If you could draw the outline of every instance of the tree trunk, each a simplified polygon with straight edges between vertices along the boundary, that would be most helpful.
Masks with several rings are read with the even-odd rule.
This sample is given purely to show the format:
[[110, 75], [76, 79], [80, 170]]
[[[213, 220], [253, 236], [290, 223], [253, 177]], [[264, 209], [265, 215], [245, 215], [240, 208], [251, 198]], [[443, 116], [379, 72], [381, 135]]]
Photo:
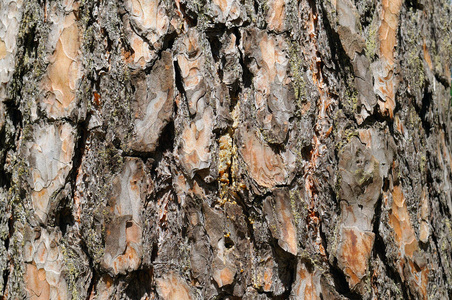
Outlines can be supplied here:
[[428, 299], [452, 298], [452, 188], [450, 71], [452, 52], [452, 6], [448, 0], [135, 0], [114, 1], [68, 0], [46, 1], [0, 0], [0, 291], [1, 299]]

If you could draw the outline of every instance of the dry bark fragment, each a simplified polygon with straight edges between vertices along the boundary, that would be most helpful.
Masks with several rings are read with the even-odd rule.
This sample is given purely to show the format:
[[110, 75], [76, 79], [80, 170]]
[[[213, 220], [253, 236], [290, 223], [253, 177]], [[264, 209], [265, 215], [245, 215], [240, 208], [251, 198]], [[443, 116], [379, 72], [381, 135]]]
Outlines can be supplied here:
[[398, 28], [398, 20], [400, 11], [402, 4], [401, 0], [390, 1], [386, 0], [382, 0], [381, 23], [378, 32], [378, 37], [380, 45], [379, 51], [380, 61], [374, 65], [375, 87], [375, 91], [380, 97], [378, 103], [382, 114], [389, 116], [392, 120], [394, 113], [394, 109], [396, 105], [395, 100], [397, 85], [397, 80], [395, 74], [395, 47], [397, 42], [396, 35]]
[[375, 238], [372, 222], [374, 218], [374, 207], [381, 195], [381, 190], [383, 186], [383, 179], [388, 175], [389, 165], [393, 158], [391, 146], [387, 144], [386, 139], [381, 132], [371, 129], [358, 131], [359, 137], [352, 137], [349, 142], [342, 150], [339, 162], [340, 182], [339, 196], [341, 200], [341, 222], [340, 237], [337, 254], [339, 264], [347, 276], [351, 288], [355, 288], [368, 273], [369, 261]]
[[125, 29], [127, 33], [129, 43], [132, 50], [132, 53], [123, 49], [122, 50], [123, 59], [127, 62], [127, 64], [133, 68], [145, 68], [148, 63], [155, 59], [156, 55], [155, 51], [151, 50], [150, 46], [143, 38], [136, 34], [131, 25], [129, 19], [126, 18], [124, 22]]
[[179, 144], [178, 153], [181, 164], [188, 175], [193, 178], [195, 174], [200, 171], [209, 169], [211, 166], [212, 154], [210, 149], [213, 142], [212, 132], [214, 127], [214, 112], [212, 108], [211, 92], [213, 88], [209, 74], [209, 67], [207, 63], [202, 44], [206, 42], [203, 38], [200, 33], [195, 30], [190, 30], [179, 42], [179, 50], [180, 54], [177, 55], [177, 60], [180, 70], [184, 87], [185, 96], [188, 104], [188, 112], [192, 118], [185, 121], [183, 125], [182, 137]]
[[[27, 1], [0, 0], [0, 294], [0, 298], [151, 299], [244, 299], [447, 298], [451, 293], [451, 179], [449, 91], [450, 6], [444, 1], [350, 1], [225, 0]], [[55, 231], [57, 238], [44, 238]]]
[[[25, 276], [24, 274], [25, 287], [30, 299], [67, 299], [68, 295], [68, 286], [64, 274], [66, 270], [62, 251], [59, 245], [61, 237], [61, 232], [48, 232], [44, 229], [36, 228], [36, 231], [27, 236], [25, 243], [24, 250], [26, 266]], [[35, 232], [40, 236], [37, 239]]]
[[397, 269], [402, 279], [408, 281], [413, 288], [422, 299], [428, 299], [427, 289], [429, 269], [425, 262], [416, 237], [414, 229], [411, 223], [403, 192], [400, 186], [397, 185], [393, 187], [392, 196], [392, 212], [389, 216], [389, 225], [394, 229], [395, 240], [398, 245], [399, 250], [398, 254]]
[[51, 207], [50, 201], [54, 194], [65, 186], [68, 174], [72, 167], [72, 159], [74, 151], [74, 144], [75, 134], [74, 130], [69, 124], [65, 123], [60, 124], [38, 125], [34, 126], [34, 130], [33, 139], [26, 143], [26, 156], [29, 162], [31, 175], [29, 180], [32, 190], [31, 197], [34, 210], [37, 216], [42, 223], [46, 223], [48, 214], [50, 213]]
[[331, 18], [339, 35], [341, 43], [353, 66], [354, 76], [354, 83], [358, 93], [358, 97], [359, 105], [354, 112], [356, 120], [360, 125], [368, 116], [372, 115], [374, 108], [377, 103], [377, 100], [373, 91], [373, 82], [369, 58], [365, 55], [364, 50], [366, 47], [365, 40], [359, 27], [359, 14], [355, 5], [349, 0], [338, 0], [333, 2], [335, 16]]
[[166, 275], [161, 278], [156, 279], [157, 285], [157, 290], [159, 295], [165, 300], [188, 300], [195, 299], [191, 295], [190, 290], [188, 286], [184, 281], [184, 280], [177, 275], [172, 272]]
[[147, 184], [145, 175], [143, 162], [139, 159], [135, 158], [126, 159], [122, 172], [113, 179], [113, 186], [112, 193], [109, 200], [109, 207], [114, 219], [108, 224], [106, 230], [105, 253], [103, 259], [103, 266], [114, 275], [123, 274], [135, 270], [140, 266], [142, 254], [142, 219], [141, 212], [144, 200], [144, 196], [147, 189]]
[[288, 180], [291, 165], [287, 162], [285, 160], [283, 156], [274, 152], [271, 147], [267, 145], [258, 137], [257, 132], [249, 131], [245, 131], [244, 129], [240, 131], [242, 139], [242, 143], [239, 148], [240, 153], [246, 165], [250, 177], [259, 185], [266, 188], [272, 188], [278, 185], [284, 185]]
[[5, 121], [5, 108], [3, 103], [7, 96], [7, 91], [6, 87], [8, 83], [12, 78], [15, 68], [15, 60], [17, 49], [17, 37], [19, 29], [19, 25], [22, 18], [23, 3], [20, 1], [10, 0], [12, 1], [6, 1], [0, 2], [0, 5], [4, 5], [0, 11], [0, 19], [2, 20], [0, 23], [0, 131], [4, 127]]
[[208, 169], [210, 166], [211, 157], [210, 148], [212, 138], [213, 118], [213, 113], [211, 109], [207, 108], [202, 116], [199, 120], [190, 122], [183, 132], [182, 136], [183, 138], [179, 153], [181, 157], [181, 163], [187, 172], [192, 178], [197, 171]]
[[171, 53], [165, 51], [161, 53], [161, 57], [154, 65], [150, 75], [140, 78], [136, 84], [135, 101], [133, 102], [134, 120], [134, 131], [132, 140], [130, 144], [131, 149], [138, 152], [154, 152], [157, 146], [162, 131], [172, 118], [175, 94], [174, 73], [172, 57]]
[[278, 244], [286, 251], [294, 255], [297, 255], [298, 249], [298, 240], [297, 229], [295, 225], [295, 221], [293, 216], [290, 197], [287, 190], [278, 189], [273, 192], [274, 196], [272, 197], [268, 197], [264, 202], [264, 209], [269, 227], [273, 237], [278, 240]]
[[295, 97], [291, 79], [289, 75], [289, 59], [287, 53], [288, 45], [282, 36], [276, 36], [254, 29], [250, 29], [242, 32], [243, 37], [241, 47], [245, 55], [252, 58], [252, 61], [248, 67], [254, 75], [253, 79], [256, 116], [264, 137], [269, 143], [280, 144], [286, 141], [289, 128], [289, 120], [292, 115]]
[[308, 300], [321, 299], [322, 289], [320, 283], [320, 274], [318, 270], [312, 271], [312, 268], [303, 261], [299, 261], [297, 264], [296, 277], [291, 295], [291, 299], [304, 299]]
[[154, 48], [160, 48], [159, 41], [166, 33], [168, 31], [169, 23], [169, 19], [166, 6], [163, 1], [155, 0], [128, 0], [126, 3], [126, 7], [130, 13], [130, 19], [139, 32], [146, 36], [146, 37]]
[[17, 50], [17, 37], [19, 30], [19, 25], [22, 18], [23, 5], [22, 1], [10, 0], [1, 2], [2, 6], [2, 10], [0, 12], [0, 19], [2, 20], [0, 23], [0, 99], [2, 103], [6, 95], [6, 85], [12, 77], [15, 67], [15, 57]]
[[271, 30], [279, 32], [283, 31], [285, 28], [285, 19], [286, 21], [285, 10], [286, 0], [271, 0], [266, 3], [269, 7], [269, 9], [267, 15], [268, 28]]
[[48, 67], [46, 79], [44, 81], [44, 86], [50, 93], [42, 102], [42, 106], [46, 111], [49, 117], [56, 118], [68, 117], [75, 106], [76, 89], [76, 85], [81, 75], [81, 69], [79, 55], [80, 42], [79, 39], [79, 31], [74, 12], [72, 12], [66, 16], [55, 18], [53, 33], [59, 35], [56, 45], [55, 51], [50, 59], [50, 66]]
[[236, 0], [212, 0], [210, 6], [211, 13], [212, 15], [218, 23], [226, 23], [227, 26], [238, 25], [242, 24], [246, 17], [246, 12], [243, 6], [240, 1]]

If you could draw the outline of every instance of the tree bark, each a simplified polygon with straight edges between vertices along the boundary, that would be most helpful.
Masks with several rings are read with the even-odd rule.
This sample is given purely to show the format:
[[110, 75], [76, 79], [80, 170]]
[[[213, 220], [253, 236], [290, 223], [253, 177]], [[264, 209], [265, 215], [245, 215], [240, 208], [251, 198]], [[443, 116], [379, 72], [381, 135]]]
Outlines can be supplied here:
[[440, 299], [452, 298], [452, 188], [450, 71], [452, 54], [452, 6], [448, 0], [202, 0], [46, 1], [0, 0], [0, 291], [1, 299]]

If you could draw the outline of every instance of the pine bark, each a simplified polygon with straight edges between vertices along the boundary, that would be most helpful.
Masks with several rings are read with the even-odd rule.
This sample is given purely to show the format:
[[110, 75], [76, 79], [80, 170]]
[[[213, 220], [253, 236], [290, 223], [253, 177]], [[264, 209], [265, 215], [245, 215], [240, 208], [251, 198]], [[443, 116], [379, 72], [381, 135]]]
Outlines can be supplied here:
[[452, 299], [452, 153], [451, 111], [452, 6], [448, 0], [135, 0], [114, 1], [66, 0], [46, 1], [0, 0], [0, 299]]

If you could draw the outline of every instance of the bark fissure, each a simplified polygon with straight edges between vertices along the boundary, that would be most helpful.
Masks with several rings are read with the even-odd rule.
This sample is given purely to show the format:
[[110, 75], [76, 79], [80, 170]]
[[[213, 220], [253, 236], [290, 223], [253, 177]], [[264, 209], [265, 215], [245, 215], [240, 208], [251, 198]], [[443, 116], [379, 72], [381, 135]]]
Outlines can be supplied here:
[[2, 299], [112, 299], [366, 299], [386, 298], [441, 299], [451, 297], [452, 171], [450, 95], [451, 7], [447, 1], [368, 1], [210, 0], [38, 1], [0, 0], [0, 195], [0, 291]]

